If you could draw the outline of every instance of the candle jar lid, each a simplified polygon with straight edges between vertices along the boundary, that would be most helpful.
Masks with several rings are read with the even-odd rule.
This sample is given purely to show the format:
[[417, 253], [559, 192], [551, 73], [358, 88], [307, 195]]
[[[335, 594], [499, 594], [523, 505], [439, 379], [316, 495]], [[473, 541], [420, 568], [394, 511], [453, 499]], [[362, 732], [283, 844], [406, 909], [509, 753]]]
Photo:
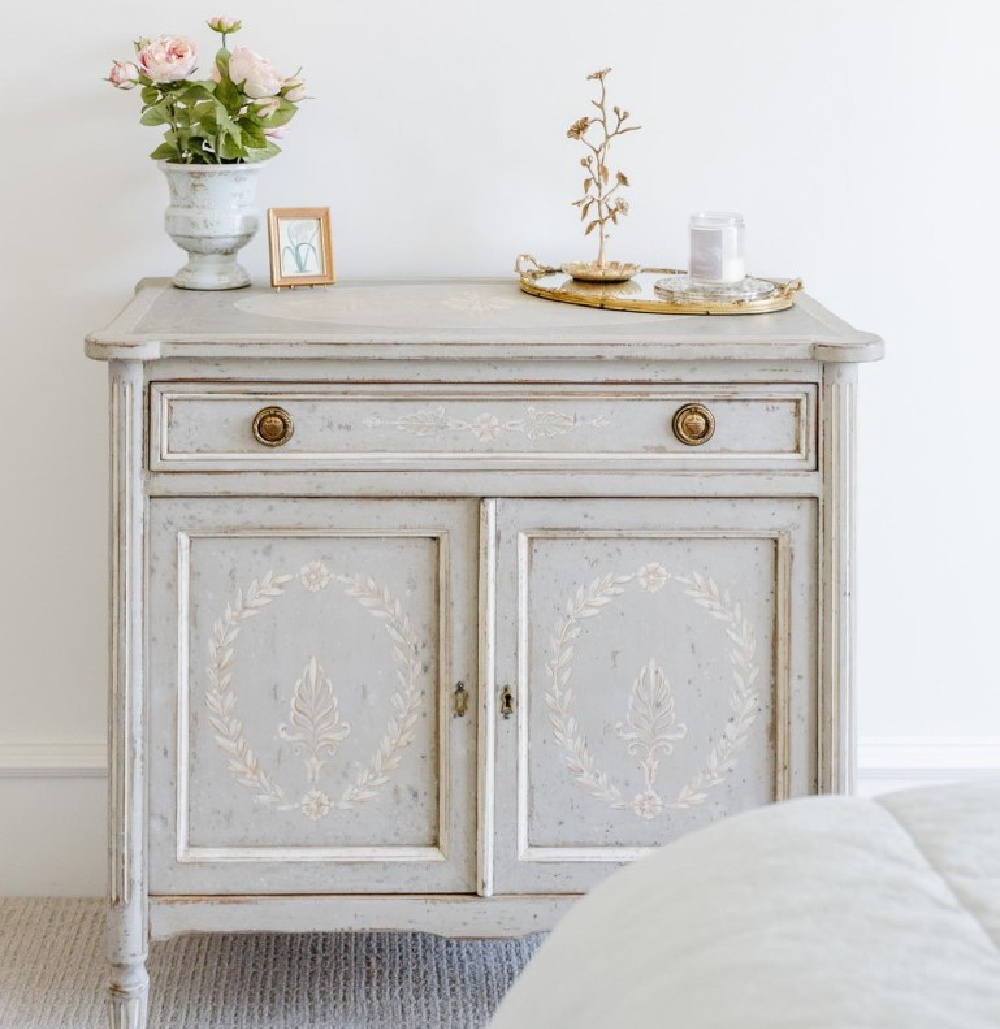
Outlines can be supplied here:
[[744, 220], [741, 214], [733, 212], [698, 212], [691, 215], [689, 224], [691, 228], [710, 229], [737, 228], [741, 230], [744, 226]]

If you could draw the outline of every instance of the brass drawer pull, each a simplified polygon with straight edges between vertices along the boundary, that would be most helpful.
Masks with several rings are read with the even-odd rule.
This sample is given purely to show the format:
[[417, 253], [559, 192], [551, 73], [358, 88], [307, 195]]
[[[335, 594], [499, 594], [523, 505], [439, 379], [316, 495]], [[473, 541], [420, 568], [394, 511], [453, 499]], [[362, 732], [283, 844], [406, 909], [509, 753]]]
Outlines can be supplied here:
[[280, 447], [289, 441], [294, 433], [294, 422], [289, 413], [281, 407], [273, 406], [261, 409], [254, 417], [252, 426], [255, 439], [261, 444], [268, 447]]
[[711, 412], [705, 405], [698, 403], [690, 403], [682, 406], [675, 412], [672, 422], [672, 430], [676, 438], [682, 443], [688, 446], [700, 446], [712, 438], [715, 428], [715, 419]]

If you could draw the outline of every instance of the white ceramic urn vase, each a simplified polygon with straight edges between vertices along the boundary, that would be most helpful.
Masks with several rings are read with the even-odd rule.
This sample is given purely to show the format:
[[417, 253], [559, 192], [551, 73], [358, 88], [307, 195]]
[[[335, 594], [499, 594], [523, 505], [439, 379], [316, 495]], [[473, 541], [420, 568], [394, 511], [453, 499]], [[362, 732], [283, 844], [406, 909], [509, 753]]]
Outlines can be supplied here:
[[174, 275], [173, 282], [176, 287], [197, 290], [220, 290], [241, 288], [250, 285], [250, 275], [237, 261], [237, 252], [252, 239], [258, 229], [258, 213], [256, 207], [256, 184], [261, 164], [195, 165], [160, 162], [169, 190], [169, 203], [165, 217], [166, 230], [173, 241], [189, 254], [189, 261]]

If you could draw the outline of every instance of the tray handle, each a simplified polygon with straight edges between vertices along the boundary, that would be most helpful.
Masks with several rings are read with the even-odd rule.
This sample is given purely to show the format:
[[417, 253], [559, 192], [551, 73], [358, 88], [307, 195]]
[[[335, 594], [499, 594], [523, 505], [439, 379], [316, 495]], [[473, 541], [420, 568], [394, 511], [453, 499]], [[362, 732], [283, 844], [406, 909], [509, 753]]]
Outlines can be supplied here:
[[521, 254], [517, 256], [515, 263], [515, 272], [522, 278], [531, 277], [558, 272], [562, 269], [558, 267], [553, 267], [542, 265], [532, 254]]

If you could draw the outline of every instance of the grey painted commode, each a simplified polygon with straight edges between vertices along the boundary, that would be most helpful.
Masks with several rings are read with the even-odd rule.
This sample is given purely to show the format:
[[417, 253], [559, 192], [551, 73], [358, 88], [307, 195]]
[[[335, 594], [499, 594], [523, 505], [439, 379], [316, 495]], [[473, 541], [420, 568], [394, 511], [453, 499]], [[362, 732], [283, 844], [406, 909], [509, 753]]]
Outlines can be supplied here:
[[778, 798], [849, 789], [851, 776], [855, 365], [881, 357], [880, 339], [852, 329], [805, 295], [786, 313], [740, 317], [668, 317], [568, 307], [525, 296], [509, 281], [354, 282], [319, 291], [191, 293], [148, 280], [109, 328], [88, 338], [87, 354], [110, 364], [112, 436], [112, 655], [110, 721], [110, 937], [112, 1026], [145, 1026], [147, 940], [190, 931], [418, 929], [456, 936], [517, 935], [551, 926], [566, 906], [616, 868], [693, 829]]

